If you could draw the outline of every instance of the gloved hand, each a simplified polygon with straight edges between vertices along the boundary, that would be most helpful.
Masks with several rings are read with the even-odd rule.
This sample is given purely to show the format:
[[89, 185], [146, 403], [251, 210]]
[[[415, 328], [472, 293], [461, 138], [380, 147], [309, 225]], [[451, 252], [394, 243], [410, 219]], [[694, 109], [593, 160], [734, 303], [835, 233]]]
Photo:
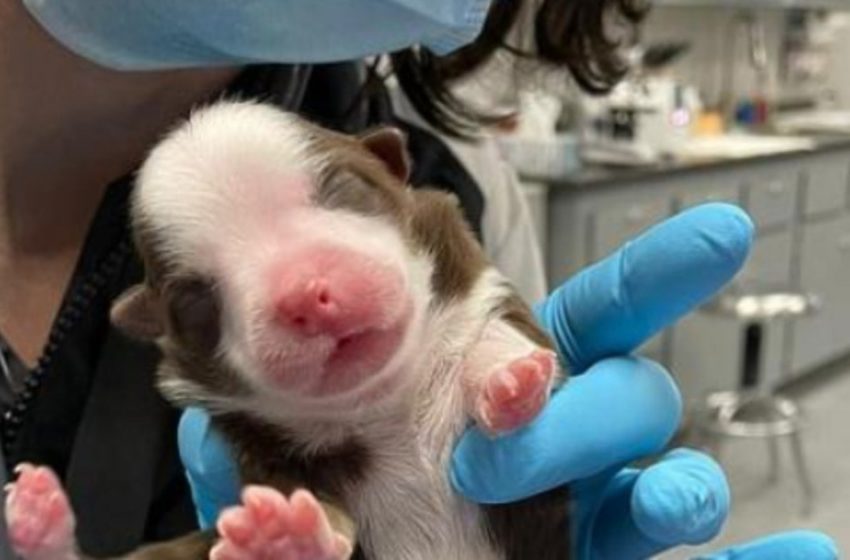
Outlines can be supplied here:
[[[551, 333], [573, 377], [529, 427], [493, 441], [472, 428], [460, 441], [453, 458], [451, 480], [458, 491], [475, 502], [494, 503], [516, 500], [570, 482], [577, 505], [576, 533], [579, 558], [614, 559], [644, 558], [678, 545], [703, 543], [717, 534], [729, 511], [729, 490], [721, 470], [711, 459], [694, 451], [676, 450], [645, 471], [622, 468], [632, 460], [659, 452], [669, 440], [680, 420], [682, 401], [672, 381], [659, 365], [629, 355], [637, 346], [712, 295], [737, 272], [749, 251], [753, 225], [739, 209], [713, 203], [688, 211], [661, 224], [565, 284], [535, 310], [543, 326]], [[201, 411], [189, 410], [180, 423], [180, 447], [203, 525], [212, 526], [219, 509], [238, 501], [238, 479], [224, 443], [209, 428], [209, 420]], [[719, 560], [732, 557], [753, 560], [804, 558], [814, 560], [838, 558], [831, 540], [814, 533], [789, 533], [764, 539], [710, 556]]]

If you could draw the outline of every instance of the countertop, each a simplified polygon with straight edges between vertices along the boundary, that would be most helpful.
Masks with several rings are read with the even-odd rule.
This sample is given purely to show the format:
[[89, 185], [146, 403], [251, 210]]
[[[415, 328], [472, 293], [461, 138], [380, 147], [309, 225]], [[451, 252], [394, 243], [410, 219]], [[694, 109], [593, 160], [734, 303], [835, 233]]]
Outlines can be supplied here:
[[555, 188], [587, 188], [618, 184], [627, 181], [635, 181], [715, 169], [726, 169], [737, 166], [751, 165], [755, 162], [780, 160], [802, 155], [850, 148], [850, 134], [832, 134], [828, 135], [806, 135], [814, 141], [814, 149], [788, 151], [742, 158], [713, 158], [685, 161], [670, 161], [652, 165], [640, 166], [609, 166], [586, 164], [577, 172], [561, 177], [543, 177], [523, 176], [524, 180], [546, 183]]

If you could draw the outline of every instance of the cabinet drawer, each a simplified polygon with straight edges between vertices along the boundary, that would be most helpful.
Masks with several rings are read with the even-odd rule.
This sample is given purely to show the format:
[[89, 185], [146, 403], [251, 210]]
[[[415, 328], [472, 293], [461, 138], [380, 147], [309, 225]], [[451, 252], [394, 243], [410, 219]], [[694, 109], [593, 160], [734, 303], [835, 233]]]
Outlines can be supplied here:
[[801, 280], [802, 288], [821, 297], [824, 306], [814, 316], [800, 319], [796, 324], [793, 349], [792, 367], [797, 374], [850, 351], [850, 217], [843, 217], [804, 226], [801, 260]]
[[845, 208], [847, 203], [848, 181], [850, 177], [850, 160], [845, 153], [814, 158], [806, 169], [807, 176], [804, 209], [805, 217], [811, 217]]
[[790, 222], [795, 212], [796, 200], [800, 171], [798, 167], [777, 166], [777, 168], [753, 174], [746, 179], [747, 195], [747, 209], [759, 228], [764, 228], [784, 225]]
[[744, 268], [736, 279], [738, 283], [751, 285], [776, 287], [780, 289], [787, 289], [791, 279], [792, 234], [786, 231], [763, 235], [759, 235], [755, 240], [751, 254]]
[[591, 256], [592, 260], [597, 260], [607, 255], [615, 250], [626, 241], [633, 238], [646, 229], [666, 218], [670, 212], [670, 200], [666, 198], [656, 198], [651, 200], [636, 202], [629, 204], [617, 205], [597, 211], [593, 216], [594, 223]]
[[680, 209], [685, 209], [705, 203], [710, 202], [724, 202], [739, 205], [739, 190], [738, 185], [734, 183], [734, 180], [730, 177], [727, 184], [720, 183], [715, 186], [704, 188], [691, 192], [684, 193], [678, 197]]

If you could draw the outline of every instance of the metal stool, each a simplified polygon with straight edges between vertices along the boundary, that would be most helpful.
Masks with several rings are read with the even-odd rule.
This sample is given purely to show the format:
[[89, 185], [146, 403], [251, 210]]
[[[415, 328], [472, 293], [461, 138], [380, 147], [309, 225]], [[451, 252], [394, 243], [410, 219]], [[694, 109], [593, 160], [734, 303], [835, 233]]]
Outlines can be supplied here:
[[776, 482], [779, 456], [778, 438], [786, 438], [790, 441], [791, 449], [803, 495], [803, 515], [811, 514], [814, 501], [814, 490], [802, 447], [801, 436], [802, 418], [800, 409], [792, 400], [775, 394], [772, 387], [762, 376], [764, 328], [771, 322], [798, 318], [814, 313], [820, 306], [818, 299], [810, 294], [763, 290], [758, 292], [733, 291], [721, 296], [703, 308], [703, 312], [736, 320], [744, 325], [744, 355], [742, 371], [741, 390], [715, 393], [708, 397], [704, 414], [699, 423], [701, 434], [710, 443], [706, 447], [719, 460], [719, 443], [724, 438], [763, 438], [768, 440], [771, 466], [770, 481]]

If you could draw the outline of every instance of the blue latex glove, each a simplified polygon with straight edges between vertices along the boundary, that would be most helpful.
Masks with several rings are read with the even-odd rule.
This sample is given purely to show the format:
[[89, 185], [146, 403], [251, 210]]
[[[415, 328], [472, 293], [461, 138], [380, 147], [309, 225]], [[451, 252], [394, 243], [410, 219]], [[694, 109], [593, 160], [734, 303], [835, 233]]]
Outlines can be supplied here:
[[[629, 461], [663, 450], [679, 423], [682, 403], [673, 382], [659, 365], [629, 356], [633, 349], [713, 294], [735, 274], [747, 256], [752, 240], [752, 222], [739, 210], [728, 205], [710, 204], [691, 210], [660, 224], [618, 252], [572, 279], [535, 310], [543, 326], [553, 335], [561, 355], [575, 377], [559, 392], [533, 424], [507, 437], [491, 440], [473, 428], [461, 439], [453, 459], [451, 478], [457, 490], [475, 502], [496, 503], [520, 499], [569, 482], [577, 503], [576, 533], [579, 558], [614, 559], [644, 558], [678, 545], [703, 543], [717, 534], [729, 511], [729, 490], [721, 470], [710, 458], [690, 450], [676, 450], [645, 471], [623, 468]], [[211, 526], [220, 508], [238, 501], [238, 481], [226, 447], [210, 429], [208, 419], [201, 411], [186, 412], [180, 426], [180, 446], [203, 526]], [[834, 544], [821, 534], [791, 533], [763, 539], [710, 557], [720, 559], [774, 560], [778, 558], [837, 559]]]
[[178, 429], [178, 439], [180, 455], [186, 471], [201, 528], [206, 529], [213, 528], [220, 512], [226, 507], [240, 503], [240, 485], [237, 470], [228, 446], [216, 431], [212, 429], [209, 416], [202, 410], [197, 408], [189, 408], [182, 415]]

